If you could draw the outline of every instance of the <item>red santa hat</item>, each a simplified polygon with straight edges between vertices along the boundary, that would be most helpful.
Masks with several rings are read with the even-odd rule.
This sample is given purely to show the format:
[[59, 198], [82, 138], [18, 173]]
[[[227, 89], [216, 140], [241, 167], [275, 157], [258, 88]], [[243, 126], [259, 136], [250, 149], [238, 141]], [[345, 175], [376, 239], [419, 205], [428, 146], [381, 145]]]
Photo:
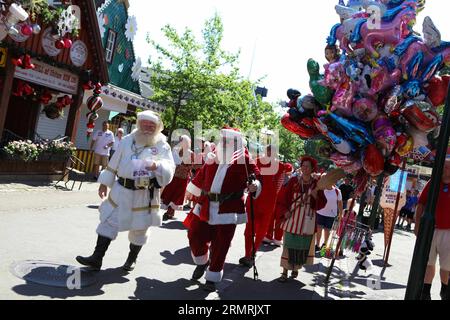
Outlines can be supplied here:
[[228, 126], [224, 126], [221, 131], [221, 136], [225, 138], [232, 139], [236, 138], [238, 139], [242, 139], [242, 134], [239, 129], [235, 128], [232, 128]]

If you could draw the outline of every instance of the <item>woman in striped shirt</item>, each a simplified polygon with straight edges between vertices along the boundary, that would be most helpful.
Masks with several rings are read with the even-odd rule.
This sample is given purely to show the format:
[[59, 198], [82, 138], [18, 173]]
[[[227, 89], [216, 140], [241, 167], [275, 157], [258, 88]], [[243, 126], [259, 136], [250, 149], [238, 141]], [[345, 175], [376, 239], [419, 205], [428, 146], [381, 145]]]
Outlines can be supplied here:
[[288, 277], [288, 270], [292, 270], [291, 278], [297, 278], [299, 269], [304, 265], [312, 265], [314, 258], [314, 243], [313, 239], [316, 229], [316, 211], [325, 207], [326, 203], [326, 199], [323, 191], [324, 186], [317, 184], [318, 180], [313, 174], [317, 169], [317, 161], [311, 157], [305, 156], [301, 158], [301, 174], [291, 178], [286, 187], [286, 191], [284, 196], [280, 203], [284, 212], [285, 219], [281, 226], [284, 231], [284, 240], [283, 251], [280, 264], [284, 271], [278, 281], [285, 282]]

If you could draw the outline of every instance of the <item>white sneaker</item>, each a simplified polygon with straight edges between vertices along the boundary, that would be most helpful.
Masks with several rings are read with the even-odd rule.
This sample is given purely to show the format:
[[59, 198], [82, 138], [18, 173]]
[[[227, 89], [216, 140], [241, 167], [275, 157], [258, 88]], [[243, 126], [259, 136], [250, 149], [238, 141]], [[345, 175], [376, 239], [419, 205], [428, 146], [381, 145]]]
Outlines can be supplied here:
[[278, 240], [274, 240], [272, 241], [273, 245], [280, 247], [281, 245], [282, 247], [283, 242]]
[[263, 243], [267, 244], [271, 244], [272, 240], [271, 240], [266, 237], [264, 237], [263, 242]]

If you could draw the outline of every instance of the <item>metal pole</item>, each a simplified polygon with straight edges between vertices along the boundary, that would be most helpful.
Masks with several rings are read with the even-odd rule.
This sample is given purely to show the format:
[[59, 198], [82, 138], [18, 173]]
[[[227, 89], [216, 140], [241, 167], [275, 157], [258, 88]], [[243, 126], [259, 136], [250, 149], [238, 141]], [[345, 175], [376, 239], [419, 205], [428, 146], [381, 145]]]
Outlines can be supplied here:
[[435, 213], [443, 171], [448, 145], [450, 134], [450, 85], [449, 85], [442, 123], [440, 130], [440, 134], [437, 146], [436, 158], [433, 169], [430, 187], [428, 194], [428, 200], [422, 217], [420, 223], [419, 230], [414, 251], [405, 297], [405, 300], [419, 300], [422, 292], [426, 270], [434, 232], [435, 222]]
[[385, 175], [383, 172], [377, 179], [377, 186], [375, 192], [375, 198], [372, 207], [371, 215], [370, 216], [368, 225], [369, 225], [371, 230], [375, 229], [374, 228], [375, 220], [378, 214], [378, 211], [381, 198], [383, 189], [383, 184]]
[[361, 221], [363, 216], [364, 212], [367, 202], [367, 191], [363, 192], [360, 198], [360, 202], [359, 205], [360, 205], [359, 209], [358, 216], [357, 215], [359, 221]]

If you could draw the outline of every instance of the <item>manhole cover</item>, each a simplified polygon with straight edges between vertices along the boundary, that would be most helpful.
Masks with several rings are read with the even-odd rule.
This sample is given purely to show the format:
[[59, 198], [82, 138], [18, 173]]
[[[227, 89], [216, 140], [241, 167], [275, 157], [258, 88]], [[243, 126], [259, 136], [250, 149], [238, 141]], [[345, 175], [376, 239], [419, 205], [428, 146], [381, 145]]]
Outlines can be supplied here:
[[63, 265], [51, 262], [43, 261], [32, 261], [28, 260], [26, 261], [16, 262], [11, 265], [10, 269], [12, 274], [26, 281], [48, 286], [57, 287], [61, 287], [71, 289], [77, 289], [93, 285], [97, 280], [94, 274], [82, 268], [67, 265]]

